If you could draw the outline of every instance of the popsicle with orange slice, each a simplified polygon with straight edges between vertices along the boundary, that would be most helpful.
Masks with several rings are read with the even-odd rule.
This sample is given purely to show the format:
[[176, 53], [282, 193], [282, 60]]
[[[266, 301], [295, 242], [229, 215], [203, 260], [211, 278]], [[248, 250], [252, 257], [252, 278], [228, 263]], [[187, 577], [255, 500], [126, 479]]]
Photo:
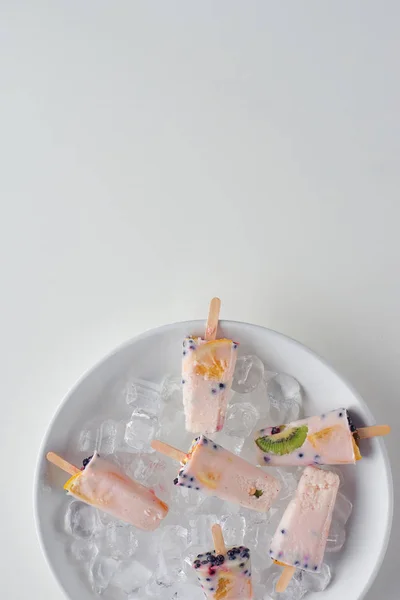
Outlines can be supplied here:
[[356, 429], [347, 410], [342, 407], [324, 414], [292, 422], [288, 424], [265, 428], [258, 431], [255, 436], [255, 444], [257, 451], [258, 463], [264, 466], [297, 466], [320, 465], [353, 464], [362, 458], [358, 445], [360, 439], [384, 435], [390, 433], [390, 427], [386, 425], [374, 426]]
[[182, 378], [183, 400], [187, 430], [194, 433], [211, 433], [219, 431], [223, 428], [236, 361], [238, 344], [232, 340], [224, 338], [216, 339], [221, 301], [217, 298], [213, 298], [210, 304], [209, 314], [204, 338], [193, 336], [186, 337], [183, 342]]
[[251, 600], [253, 597], [251, 578], [251, 564], [250, 551], [246, 546], [241, 546], [226, 548], [222, 532], [220, 525], [216, 524], [212, 528], [212, 532], [214, 544], [214, 549], [208, 552], [198, 555], [192, 564], [194, 568], [203, 591], [206, 598], [212, 600]]
[[239, 504], [245, 507], [266, 513], [280, 491], [280, 482], [274, 477], [217, 444], [205, 436], [202, 435], [195, 439], [188, 453], [174, 448], [158, 440], [153, 440], [152, 447], [156, 450], [180, 462], [181, 466], [178, 475], [174, 481], [175, 486], [190, 488], [211, 495], [217, 496], [224, 500]]
[[78, 469], [54, 453], [49, 451], [46, 459], [73, 476], [64, 484], [64, 489], [75, 498], [110, 514], [120, 520], [133, 525], [143, 530], [151, 531], [156, 529], [168, 513], [168, 506], [156, 496], [152, 490], [131, 479], [120, 470], [112, 463], [101, 458], [97, 453], [89, 460], [83, 470]]

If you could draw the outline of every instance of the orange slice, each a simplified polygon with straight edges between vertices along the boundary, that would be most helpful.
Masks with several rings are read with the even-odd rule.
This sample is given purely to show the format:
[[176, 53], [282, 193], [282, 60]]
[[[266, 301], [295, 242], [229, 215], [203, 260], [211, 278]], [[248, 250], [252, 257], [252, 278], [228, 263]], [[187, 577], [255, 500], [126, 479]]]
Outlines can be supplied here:
[[219, 474], [215, 473], [211, 471], [209, 472], [201, 472], [197, 474], [197, 479], [205, 486], [210, 489], [216, 489], [219, 481], [221, 477], [221, 474]]
[[363, 459], [359, 449], [359, 448], [353, 436], [352, 438], [353, 448], [356, 461]]
[[316, 449], [322, 444], [328, 442], [335, 433], [342, 433], [342, 425], [334, 425], [334, 426], [323, 429], [313, 434], [309, 434], [307, 438], [311, 445]]
[[224, 338], [212, 341], [200, 345], [192, 355], [195, 362], [195, 372], [200, 375], [208, 379], [221, 380], [229, 365], [231, 358], [233, 341], [228, 339]]
[[224, 572], [218, 579], [218, 584], [217, 589], [215, 593], [215, 600], [223, 600], [228, 594], [231, 591], [234, 577], [235, 576], [228, 572]]

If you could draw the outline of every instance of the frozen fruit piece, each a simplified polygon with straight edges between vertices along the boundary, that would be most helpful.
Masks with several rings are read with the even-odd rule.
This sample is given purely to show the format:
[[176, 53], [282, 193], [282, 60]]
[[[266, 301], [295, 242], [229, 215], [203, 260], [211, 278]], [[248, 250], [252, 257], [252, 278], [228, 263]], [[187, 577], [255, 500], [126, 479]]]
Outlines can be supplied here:
[[186, 421], [186, 430], [197, 433], [211, 433], [221, 430], [224, 424], [227, 406], [237, 354], [237, 344], [227, 339], [220, 339], [207, 342], [200, 338], [185, 338], [184, 343], [182, 369], [182, 383], [183, 399]]
[[214, 600], [250, 600], [253, 598], [251, 578], [251, 567], [250, 550], [244, 546], [228, 548], [224, 554], [216, 554], [215, 550], [197, 556], [193, 564], [196, 573], [204, 593], [205, 597]]
[[320, 572], [333, 512], [340, 481], [337, 473], [308, 466], [304, 471], [299, 483], [294, 497], [289, 504], [278, 526], [271, 543], [270, 557], [282, 564], [313, 572]]
[[83, 471], [79, 471], [68, 480], [64, 487], [69, 493], [79, 500], [96, 507], [126, 522], [146, 530], [153, 530], [158, 527], [161, 521], [168, 512], [168, 507], [149, 489], [129, 478], [113, 464], [102, 459], [96, 453]]
[[181, 487], [189, 487], [220, 498], [262, 512], [268, 511], [280, 489], [280, 483], [273, 477], [265, 474], [262, 470], [258, 468], [220, 446], [208, 438], [202, 435], [194, 441], [184, 464], [179, 471], [177, 485]]
[[[308, 428], [307, 426], [293, 427], [288, 427], [282, 426], [277, 433], [273, 433], [256, 439], [256, 443], [259, 448], [265, 452], [266, 452], [278, 455], [283, 455], [292, 453], [293, 451], [302, 446], [307, 437]], [[275, 431], [277, 428], [273, 428]]]
[[[346, 409], [337, 409], [319, 416], [314, 416], [287, 424], [274, 427], [269, 427], [259, 430], [255, 436], [255, 444], [257, 449], [258, 463], [264, 466], [295, 466], [341, 464], [354, 463], [359, 455], [355, 451], [354, 439], [348, 424]], [[292, 436], [289, 443], [285, 442], [286, 433], [290, 431]]]

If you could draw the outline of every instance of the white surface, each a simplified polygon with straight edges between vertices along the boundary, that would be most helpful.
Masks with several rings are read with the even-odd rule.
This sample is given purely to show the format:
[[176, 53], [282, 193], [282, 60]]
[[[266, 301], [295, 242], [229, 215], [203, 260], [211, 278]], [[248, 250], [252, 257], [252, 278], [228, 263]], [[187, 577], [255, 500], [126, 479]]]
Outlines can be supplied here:
[[[57, 405], [79, 376], [118, 343], [148, 328], [168, 322], [201, 317], [211, 295], [222, 295], [224, 317], [266, 325], [295, 337], [327, 358], [362, 393], [378, 421], [400, 427], [399, 217], [400, 162], [399, 3], [395, 0], [335, 0], [292, 3], [243, 0], [79, 2], [3, 1], [0, 5], [0, 233], [1, 267], [0, 319], [2, 372], [0, 390], [3, 407], [1, 430], [2, 476], [13, 491], [2, 495], [2, 585], [11, 600], [62, 596], [40, 552], [33, 524], [32, 492], [33, 471], [41, 438]], [[384, 565], [367, 598], [398, 599], [399, 512]], [[397, 433], [386, 442], [394, 465], [395, 488], [400, 488]]]
[[[46, 554], [62, 586], [72, 600], [96, 600], [96, 595], [90, 592], [74, 562], [65, 560], [70, 537], [63, 532], [62, 522], [69, 501], [60, 486], [68, 478], [44, 459], [48, 451], [55, 451], [75, 465], [83, 458], [76, 448], [71, 448], [71, 437], [95, 414], [101, 418], [121, 419], [129, 411], [120, 408], [121, 398], [109, 391], [123, 389], [129, 376], [160, 383], [168, 372], [178, 377], [180, 371], [182, 339], [189, 334], [201, 334], [205, 326], [204, 320], [200, 325], [194, 321], [163, 327], [147, 333], [119, 349], [93, 370], [76, 387], [61, 408], [47, 434], [41, 454], [35, 494], [39, 527]], [[391, 477], [381, 439], [363, 443], [364, 459], [355, 466], [349, 465], [341, 468], [344, 479], [343, 492], [355, 507], [346, 528], [346, 544], [340, 555], [326, 557], [334, 572], [333, 582], [324, 593], [325, 600], [358, 600], [363, 594], [380, 563], [387, 543], [388, 528], [391, 521], [392, 505]], [[325, 363], [298, 343], [269, 330], [252, 325], [222, 321], [219, 336], [240, 341], [239, 355], [254, 353], [273, 371], [290, 373], [301, 383], [304, 393], [304, 409], [307, 414], [320, 414], [341, 406], [351, 410], [360, 424], [370, 424], [373, 418], [354, 392]], [[176, 447], [178, 440], [168, 439], [169, 443]], [[105, 600], [113, 597], [112, 592], [105, 594]], [[165, 599], [172, 597], [166, 592]]]

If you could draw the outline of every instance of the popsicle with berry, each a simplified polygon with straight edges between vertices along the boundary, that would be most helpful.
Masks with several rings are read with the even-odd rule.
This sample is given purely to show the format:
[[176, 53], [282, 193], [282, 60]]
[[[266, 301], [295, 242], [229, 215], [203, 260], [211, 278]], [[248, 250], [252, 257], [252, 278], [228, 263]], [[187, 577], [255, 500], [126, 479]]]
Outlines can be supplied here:
[[276, 587], [276, 592], [283, 592], [286, 588], [296, 569], [300, 569], [318, 573], [321, 569], [328, 535], [340, 480], [338, 474], [310, 466], [305, 468], [298, 485], [295, 495], [287, 507], [271, 542], [270, 557], [278, 564], [285, 567]]
[[46, 459], [73, 476], [64, 484], [64, 489], [74, 497], [111, 515], [122, 521], [129, 523], [143, 530], [151, 531], [156, 529], [168, 513], [168, 506], [157, 497], [152, 490], [131, 479], [110, 462], [103, 459], [97, 454], [85, 460], [83, 470], [78, 469], [54, 453], [49, 451]]
[[387, 424], [356, 429], [349, 414], [346, 409], [340, 408], [318, 416], [314, 416], [283, 425], [261, 429], [256, 433], [255, 442], [257, 453], [258, 463], [264, 466], [302, 466], [323, 464], [327, 465], [344, 464], [353, 464], [362, 458], [358, 444], [361, 439], [385, 435], [390, 432], [390, 428]]
[[246, 507], [262, 512], [267, 512], [278, 494], [280, 489], [280, 484], [277, 479], [220, 446], [202, 434], [201, 436], [195, 439], [188, 453], [178, 450], [158, 440], [153, 440], [152, 448], [180, 462], [181, 466], [177, 477], [174, 481], [175, 485], [194, 489]]
[[238, 547], [226, 548], [223, 537], [222, 531], [220, 525], [213, 525], [212, 532], [214, 543], [214, 550], [198, 555], [193, 563], [193, 567], [196, 571], [200, 583], [206, 598], [214, 600], [251, 600], [253, 596], [251, 578], [251, 562], [249, 549], [243, 546]]
[[193, 336], [186, 337], [183, 342], [182, 379], [183, 401], [187, 430], [194, 433], [211, 433], [219, 431], [223, 428], [237, 355], [238, 344], [230, 339], [216, 339], [221, 302], [219, 298], [213, 298], [210, 304], [209, 314], [204, 338]]

